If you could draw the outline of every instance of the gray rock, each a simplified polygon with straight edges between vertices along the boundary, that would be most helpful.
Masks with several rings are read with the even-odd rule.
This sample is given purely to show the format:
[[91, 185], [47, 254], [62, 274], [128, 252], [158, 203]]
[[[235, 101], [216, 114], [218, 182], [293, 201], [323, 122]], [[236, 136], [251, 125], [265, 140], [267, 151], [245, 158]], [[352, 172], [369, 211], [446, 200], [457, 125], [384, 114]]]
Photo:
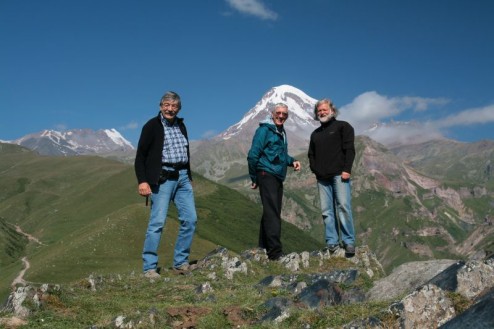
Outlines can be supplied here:
[[458, 286], [458, 277], [457, 279], [458, 272], [465, 264], [462, 260], [450, 266], [430, 280], [428, 282], [429, 284], [433, 284], [439, 287], [444, 290], [451, 291], [453, 292], [457, 290]]
[[401, 296], [411, 292], [421, 286], [425, 284], [434, 277], [457, 262], [454, 260], [430, 260], [428, 261], [424, 261], [412, 262], [400, 265], [388, 276], [375, 282], [374, 286], [369, 291], [366, 296], [369, 301], [381, 301], [397, 299]]
[[480, 261], [469, 261], [459, 270], [457, 275], [458, 285], [457, 292], [470, 299], [476, 297], [489, 288], [494, 287], [494, 261], [490, 259], [484, 262]]
[[293, 303], [289, 299], [285, 298], [278, 297], [270, 299], [262, 305], [268, 310], [266, 314], [261, 318], [260, 322], [266, 322], [271, 321], [279, 323], [289, 316], [289, 310]]
[[322, 279], [304, 289], [297, 297], [298, 301], [302, 303], [308, 307], [312, 309], [319, 308], [332, 305], [340, 304], [343, 298], [343, 291], [336, 284], [324, 279]]
[[481, 298], [473, 305], [467, 310], [451, 320], [439, 328], [443, 329], [453, 329], [474, 328], [478, 329], [487, 328], [494, 328], [494, 288], [491, 288], [489, 292], [485, 296]]
[[307, 275], [308, 279], [313, 283], [323, 279], [325, 279], [331, 282], [348, 284], [352, 284], [358, 277], [358, 270], [354, 269], [350, 269], [346, 270], [335, 270], [330, 272], [324, 273], [311, 274]]
[[444, 291], [435, 285], [430, 284], [422, 287], [404, 298], [401, 302], [403, 306], [400, 314], [401, 328], [436, 328], [445, 323], [456, 315], [455, 312], [452, 301], [449, 299]]
[[10, 294], [4, 307], [3, 311], [11, 312], [17, 317], [23, 319], [28, 317], [31, 311], [23, 305], [25, 300], [33, 300], [33, 297], [36, 296], [36, 290], [30, 286], [22, 287], [17, 287], [15, 291]]
[[214, 291], [210, 283], [208, 282], [206, 282], [200, 285], [196, 288], [196, 293], [203, 294], [205, 294], [210, 293]]

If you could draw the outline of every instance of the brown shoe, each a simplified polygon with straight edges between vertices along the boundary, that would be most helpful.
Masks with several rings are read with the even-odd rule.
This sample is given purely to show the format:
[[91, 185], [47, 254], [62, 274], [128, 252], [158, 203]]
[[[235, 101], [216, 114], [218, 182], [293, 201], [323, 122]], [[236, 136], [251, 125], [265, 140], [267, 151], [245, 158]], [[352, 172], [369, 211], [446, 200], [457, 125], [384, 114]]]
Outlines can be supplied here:
[[149, 279], [159, 279], [161, 277], [159, 273], [154, 269], [151, 269], [143, 273], [144, 277], [145, 277]]
[[173, 270], [176, 274], [186, 274], [197, 268], [197, 265], [195, 264], [183, 263], [183, 264], [177, 267], [174, 267]]

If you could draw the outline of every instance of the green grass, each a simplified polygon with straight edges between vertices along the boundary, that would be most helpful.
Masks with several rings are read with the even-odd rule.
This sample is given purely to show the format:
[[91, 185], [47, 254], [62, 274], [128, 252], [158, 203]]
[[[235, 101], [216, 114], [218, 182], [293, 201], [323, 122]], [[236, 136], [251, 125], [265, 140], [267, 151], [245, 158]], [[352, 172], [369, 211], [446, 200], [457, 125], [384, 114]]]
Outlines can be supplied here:
[[[2, 264], [2, 277], [0, 281], [0, 298], [4, 298], [9, 290], [10, 284], [22, 266], [19, 259], [26, 255], [31, 265], [24, 278], [32, 282], [68, 282], [95, 272], [103, 274], [126, 271], [141, 272], [141, 252], [150, 209], [144, 205], [144, 199], [137, 194], [137, 184], [132, 166], [97, 157], [39, 157], [28, 151], [6, 153], [0, 151], [0, 162], [3, 170], [0, 174], [0, 185], [2, 189], [0, 196], [0, 260]], [[261, 210], [260, 206], [239, 193], [205, 179], [198, 175], [194, 175], [194, 185], [198, 221], [197, 230], [192, 247], [191, 259], [199, 259], [219, 244], [233, 251], [239, 252], [257, 245]], [[283, 223], [283, 242], [287, 252], [319, 249], [322, 244], [292, 225]], [[160, 264], [164, 267], [171, 267], [173, 249], [178, 229], [176, 208], [171, 206], [160, 247]], [[25, 237], [12, 231], [13, 225], [19, 225], [23, 230], [39, 239], [43, 245], [28, 241]]]
[[[150, 208], [144, 207], [144, 199], [137, 195], [133, 166], [97, 157], [42, 157], [17, 146], [0, 143], [0, 262], [2, 274], [0, 281], [0, 297], [4, 297], [10, 288], [10, 284], [22, 267], [20, 257], [27, 256], [33, 267], [26, 273], [26, 279], [35, 282], [68, 282], [95, 272], [105, 274], [117, 271], [140, 271], [141, 265], [140, 255]], [[465, 205], [473, 211], [475, 224], [471, 225], [461, 220], [459, 214], [436, 196], [424, 200], [423, 196], [428, 192], [416, 186], [418, 196], [429, 212], [436, 214], [434, 219], [422, 214], [416, 199], [409, 196], [400, 196], [372, 186], [378, 182], [357, 164], [354, 173], [356, 180], [363, 179], [373, 187], [359, 189], [352, 200], [358, 245], [369, 245], [378, 256], [387, 272], [406, 261], [425, 259], [405, 247], [410, 243], [418, 243], [430, 247], [436, 257], [461, 258], [446, 249], [444, 236], [417, 238], [417, 230], [442, 227], [458, 243], [464, 241], [475, 226], [482, 222], [485, 216], [492, 216], [492, 196], [463, 198]], [[258, 191], [252, 191], [236, 181], [237, 191], [212, 182], [196, 174], [193, 181], [198, 215], [197, 231], [192, 248], [192, 258], [201, 258], [209, 250], [220, 244], [235, 252], [257, 246], [261, 206], [252, 200], [258, 197]], [[301, 157], [304, 168], [300, 173], [289, 172], [285, 186], [285, 197], [298, 206], [292, 208], [298, 221], [307, 220], [312, 228], [304, 231], [284, 221], [282, 229], [282, 241], [286, 252], [320, 249], [323, 243], [323, 229], [317, 197], [317, 189], [313, 182], [305, 155]], [[160, 265], [166, 268], [170, 266], [177, 229], [177, 212], [171, 206], [160, 249]], [[448, 165], [443, 168], [444, 182], [456, 188], [482, 186], [483, 182], [464, 181], [448, 172]], [[30, 242], [20, 234], [13, 232], [14, 225], [19, 225], [23, 230], [39, 239], [43, 245]], [[244, 177], [245, 166], [234, 166], [228, 177]], [[359, 140], [356, 164], [363, 160], [362, 149], [365, 145]], [[493, 239], [487, 236], [480, 246], [492, 249]], [[389, 161], [394, 161], [389, 151], [379, 149]], [[493, 191], [493, 180], [484, 183], [487, 191]], [[429, 161], [423, 168], [434, 163]]]
[[[278, 262], [248, 261], [248, 274], [237, 273], [232, 280], [226, 279], [221, 265], [222, 257], [215, 255], [205, 268], [201, 268], [188, 275], [175, 275], [170, 271], [162, 272], [162, 278], [154, 282], [144, 279], [141, 275], [127, 272], [115, 272], [111, 274], [91, 274], [96, 289], [92, 291], [89, 277], [63, 284], [59, 288], [52, 286], [42, 299], [42, 306], [38, 308], [31, 302], [24, 303], [32, 312], [28, 319], [28, 324], [22, 328], [87, 328], [93, 326], [100, 328], [110, 328], [116, 316], [125, 316], [125, 322], [133, 321], [143, 327], [171, 328], [175, 319], [168, 313], [172, 309], [201, 309], [208, 310], [197, 320], [197, 328], [224, 328], [232, 326], [225, 315], [225, 310], [235, 308], [241, 311], [245, 324], [240, 328], [272, 328], [276, 325], [272, 322], [261, 323], [257, 321], [266, 313], [263, 303], [274, 297], [285, 297], [293, 301], [295, 296], [283, 287], [259, 287], [257, 283], [269, 275], [284, 274], [292, 274]], [[292, 308], [289, 317], [280, 324], [280, 328], [299, 328], [309, 326], [313, 328], [339, 327], [353, 320], [367, 317], [378, 312], [386, 306], [382, 303], [354, 303], [354, 304], [325, 307], [315, 310], [300, 308]], [[356, 268], [355, 264], [343, 258], [334, 257], [329, 259], [320, 266], [318, 261], [311, 261], [310, 266], [299, 273], [297, 281], [304, 280], [304, 273], [326, 273], [330, 270]], [[369, 278], [365, 277], [346, 287], [341, 285], [343, 289], [361, 289], [365, 291], [370, 287]], [[196, 288], [208, 281], [213, 290], [203, 294], [196, 292]], [[229, 257], [235, 257], [235, 253], [229, 252]], [[214, 271], [216, 279], [209, 277]], [[363, 274], [363, 267], [357, 267]]]

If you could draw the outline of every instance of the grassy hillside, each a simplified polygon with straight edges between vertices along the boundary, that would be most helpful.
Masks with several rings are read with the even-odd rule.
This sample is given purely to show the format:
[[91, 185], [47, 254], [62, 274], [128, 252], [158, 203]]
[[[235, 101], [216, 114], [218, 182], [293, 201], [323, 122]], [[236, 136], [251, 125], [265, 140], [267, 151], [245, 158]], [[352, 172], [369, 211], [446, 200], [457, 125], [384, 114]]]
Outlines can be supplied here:
[[[494, 153], [493, 142], [465, 143], [437, 141], [391, 150], [365, 136], [357, 136], [356, 141], [356, 156], [352, 173], [352, 202], [357, 239], [357, 245], [367, 244], [374, 250], [387, 271], [407, 261], [437, 258], [456, 258], [467, 257], [480, 249], [492, 250], [493, 239], [490, 234], [494, 220], [492, 166]], [[297, 226], [318, 240], [322, 238], [323, 230], [316, 181], [310, 170], [306, 153], [294, 155], [303, 164], [300, 173], [289, 170], [284, 185], [285, 195], [282, 216], [284, 220]], [[246, 156], [225, 152], [227, 145], [216, 142], [208, 146], [207, 151], [193, 153], [195, 161], [204, 165], [196, 167], [209, 177], [216, 177], [217, 181], [242, 193], [255, 202], [259, 202], [258, 192], [250, 190]], [[234, 152], [246, 151], [239, 147]]]
[[[248, 250], [239, 255], [221, 247], [211, 251], [206, 258], [199, 260], [197, 269], [185, 275], [178, 275], [172, 271], [162, 271], [160, 279], [149, 280], [137, 274], [124, 271], [103, 274], [96, 272], [89, 277], [58, 285], [48, 285], [46, 291], [35, 298], [41, 301], [41, 306], [37, 306], [32, 297], [27, 297], [23, 304], [30, 311], [23, 328], [174, 328], [340, 328], [353, 320], [379, 314], [389, 302], [362, 302], [364, 294], [371, 288], [373, 281], [383, 277], [380, 266], [368, 249], [360, 247], [353, 259], [348, 259], [342, 254], [330, 254], [326, 252], [314, 252], [301, 262], [300, 255], [292, 254], [281, 261], [268, 261], [266, 255], [254, 249]], [[11, 313], [0, 311], [0, 322], [11, 317]], [[313, 286], [306, 291], [311, 298], [301, 297], [304, 286]], [[29, 285], [27, 289], [40, 291], [37, 285]], [[325, 282], [331, 282], [330, 288], [322, 288]], [[298, 270], [293, 269], [293, 264], [300, 264]], [[320, 300], [316, 308], [313, 303]]]
[[450, 140], [436, 140], [420, 144], [398, 147], [391, 150], [411, 166], [427, 174], [432, 177], [440, 179], [451, 185], [469, 186], [484, 185], [492, 191], [494, 187], [494, 173], [492, 167], [494, 160], [494, 141], [490, 140], [486, 140], [473, 143], [463, 143]]
[[[20, 257], [27, 256], [31, 266], [24, 278], [32, 282], [67, 282], [86, 276], [91, 272], [110, 273], [125, 271], [141, 271], [141, 251], [150, 208], [145, 206], [144, 199], [137, 194], [135, 177], [132, 166], [97, 157], [42, 157], [18, 147], [2, 144], [0, 150], [0, 257], [2, 272], [0, 283], [0, 297], [5, 297], [11, 283], [23, 267]], [[195, 175], [194, 184], [199, 221], [197, 233], [192, 248], [192, 258], [201, 258], [218, 244], [232, 251], [237, 252], [256, 246], [261, 212], [260, 206], [237, 192]], [[321, 248], [321, 243], [289, 224], [283, 224], [283, 238], [286, 251], [314, 250]], [[160, 249], [161, 255], [160, 264], [165, 267], [171, 266], [171, 256], [177, 230], [176, 209], [171, 207]], [[15, 230], [16, 226], [38, 239], [40, 243], [30, 240]]]

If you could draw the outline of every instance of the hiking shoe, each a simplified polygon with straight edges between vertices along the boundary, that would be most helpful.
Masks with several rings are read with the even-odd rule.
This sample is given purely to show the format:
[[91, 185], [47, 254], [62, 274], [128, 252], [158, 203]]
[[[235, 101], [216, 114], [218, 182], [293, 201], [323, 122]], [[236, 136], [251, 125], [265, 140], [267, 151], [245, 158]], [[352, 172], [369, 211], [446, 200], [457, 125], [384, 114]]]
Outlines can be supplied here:
[[149, 279], [159, 279], [161, 277], [159, 273], [154, 269], [147, 270], [149, 271], [144, 272], [144, 277], [148, 278]]
[[324, 249], [324, 251], [328, 251], [332, 253], [333, 253], [338, 250], [340, 246], [338, 245], [340, 244], [331, 244], [327, 245]]
[[197, 268], [197, 265], [195, 264], [184, 263], [177, 267], [173, 267], [173, 271], [177, 274], [184, 274], [188, 273], [193, 270]]
[[271, 261], [279, 261], [283, 259], [281, 258], [283, 258], [287, 255], [284, 253], [282, 253], [277, 256], [270, 258], [268, 259]]
[[349, 255], [354, 255], [355, 253], [355, 247], [353, 245], [349, 244], [345, 246], [345, 253]]

